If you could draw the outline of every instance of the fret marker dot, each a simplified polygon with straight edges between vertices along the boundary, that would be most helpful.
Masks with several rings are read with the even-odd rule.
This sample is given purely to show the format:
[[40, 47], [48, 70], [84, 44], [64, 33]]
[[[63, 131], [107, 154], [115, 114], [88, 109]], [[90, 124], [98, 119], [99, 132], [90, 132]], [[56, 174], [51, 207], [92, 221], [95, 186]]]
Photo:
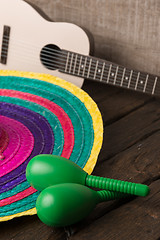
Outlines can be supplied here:
[[126, 80], [128, 80], [128, 77], [125, 77]]
[[111, 76], [114, 76], [114, 73], [111, 73]]
[[143, 81], [141, 79], [140, 83], [143, 84]]
[[99, 74], [101, 71], [101, 69], [98, 69]]
[[81, 68], [85, 67], [83, 66], [85, 65], [81, 65]]

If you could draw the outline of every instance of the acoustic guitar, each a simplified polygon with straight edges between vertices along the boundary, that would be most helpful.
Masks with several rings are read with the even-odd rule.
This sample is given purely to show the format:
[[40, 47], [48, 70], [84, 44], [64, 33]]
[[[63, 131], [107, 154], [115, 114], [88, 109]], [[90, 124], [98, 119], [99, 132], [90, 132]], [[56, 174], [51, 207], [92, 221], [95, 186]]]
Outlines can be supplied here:
[[51, 74], [71, 82], [81, 87], [84, 79], [88, 79], [138, 91], [154, 95], [160, 95], [160, 80], [158, 76], [134, 70], [104, 60], [89, 56], [90, 48], [90, 42], [87, 34], [83, 29], [74, 24], [61, 22], [52, 22], [45, 19], [28, 3], [22, 0], [0, 0], [0, 69], [4, 69], [39, 72]]

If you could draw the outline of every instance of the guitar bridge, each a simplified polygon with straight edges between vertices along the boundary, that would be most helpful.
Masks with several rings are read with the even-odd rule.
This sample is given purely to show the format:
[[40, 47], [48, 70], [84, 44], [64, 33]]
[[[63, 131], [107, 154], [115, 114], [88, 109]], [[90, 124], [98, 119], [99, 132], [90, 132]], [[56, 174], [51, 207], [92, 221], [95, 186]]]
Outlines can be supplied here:
[[2, 43], [1, 52], [0, 59], [0, 63], [5, 64], [7, 64], [7, 60], [8, 52], [9, 45], [10, 31], [10, 27], [5, 25], [3, 29], [3, 34]]

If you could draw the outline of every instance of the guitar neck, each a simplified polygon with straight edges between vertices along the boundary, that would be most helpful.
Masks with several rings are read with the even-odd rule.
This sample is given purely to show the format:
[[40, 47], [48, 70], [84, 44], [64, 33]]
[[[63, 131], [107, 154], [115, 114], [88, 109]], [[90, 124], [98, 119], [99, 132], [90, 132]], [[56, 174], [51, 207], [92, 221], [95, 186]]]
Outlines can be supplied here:
[[68, 74], [92, 80], [97, 81], [111, 85], [115, 85], [116, 86], [146, 93], [153, 95], [160, 95], [160, 77], [150, 74], [131, 69], [106, 61], [93, 57], [83, 55], [68, 51], [63, 50], [61, 53], [60, 61], [64, 63], [59, 65], [59, 71]]

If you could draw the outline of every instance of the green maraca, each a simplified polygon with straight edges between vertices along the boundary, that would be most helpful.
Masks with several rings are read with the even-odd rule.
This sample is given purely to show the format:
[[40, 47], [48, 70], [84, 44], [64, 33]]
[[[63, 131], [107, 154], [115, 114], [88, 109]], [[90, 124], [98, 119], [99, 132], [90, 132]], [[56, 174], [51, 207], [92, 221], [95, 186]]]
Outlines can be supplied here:
[[53, 226], [60, 227], [70, 225], [75, 223], [81, 220], [87, 216], [95, 207], [99, 203], [105, 201], [116, 199], [125, 196], [125, 194], [116, 192], [106, 191], [105, 190], [101, 191], [95, 191], [85, 186], [79, 184], [71, 183], [64, 183], [62, 184], [58, 184], [47, 188], [42, 191], [38, 197], [36, 203], [37, 214], [42, 222], [49, 226]]
[[81, 168], [78, 165], [71, 161], [62, 157], [48, 154], [41, 154], [43, 155], [38, 155], [31, 159], [27, 166], [26, 171], [26, 177], [31, 186], [38, 190], [42, 190], [48, 187], [56, 184], [65, 183], [76, 183], [84, 185], [91, 187], [94, 187], [106, 190], [115, 191], [141, 196], [147, 196], [149, 192], [149, 187], [145, 185], [141, 184], [123, 181], [89, 175]]

